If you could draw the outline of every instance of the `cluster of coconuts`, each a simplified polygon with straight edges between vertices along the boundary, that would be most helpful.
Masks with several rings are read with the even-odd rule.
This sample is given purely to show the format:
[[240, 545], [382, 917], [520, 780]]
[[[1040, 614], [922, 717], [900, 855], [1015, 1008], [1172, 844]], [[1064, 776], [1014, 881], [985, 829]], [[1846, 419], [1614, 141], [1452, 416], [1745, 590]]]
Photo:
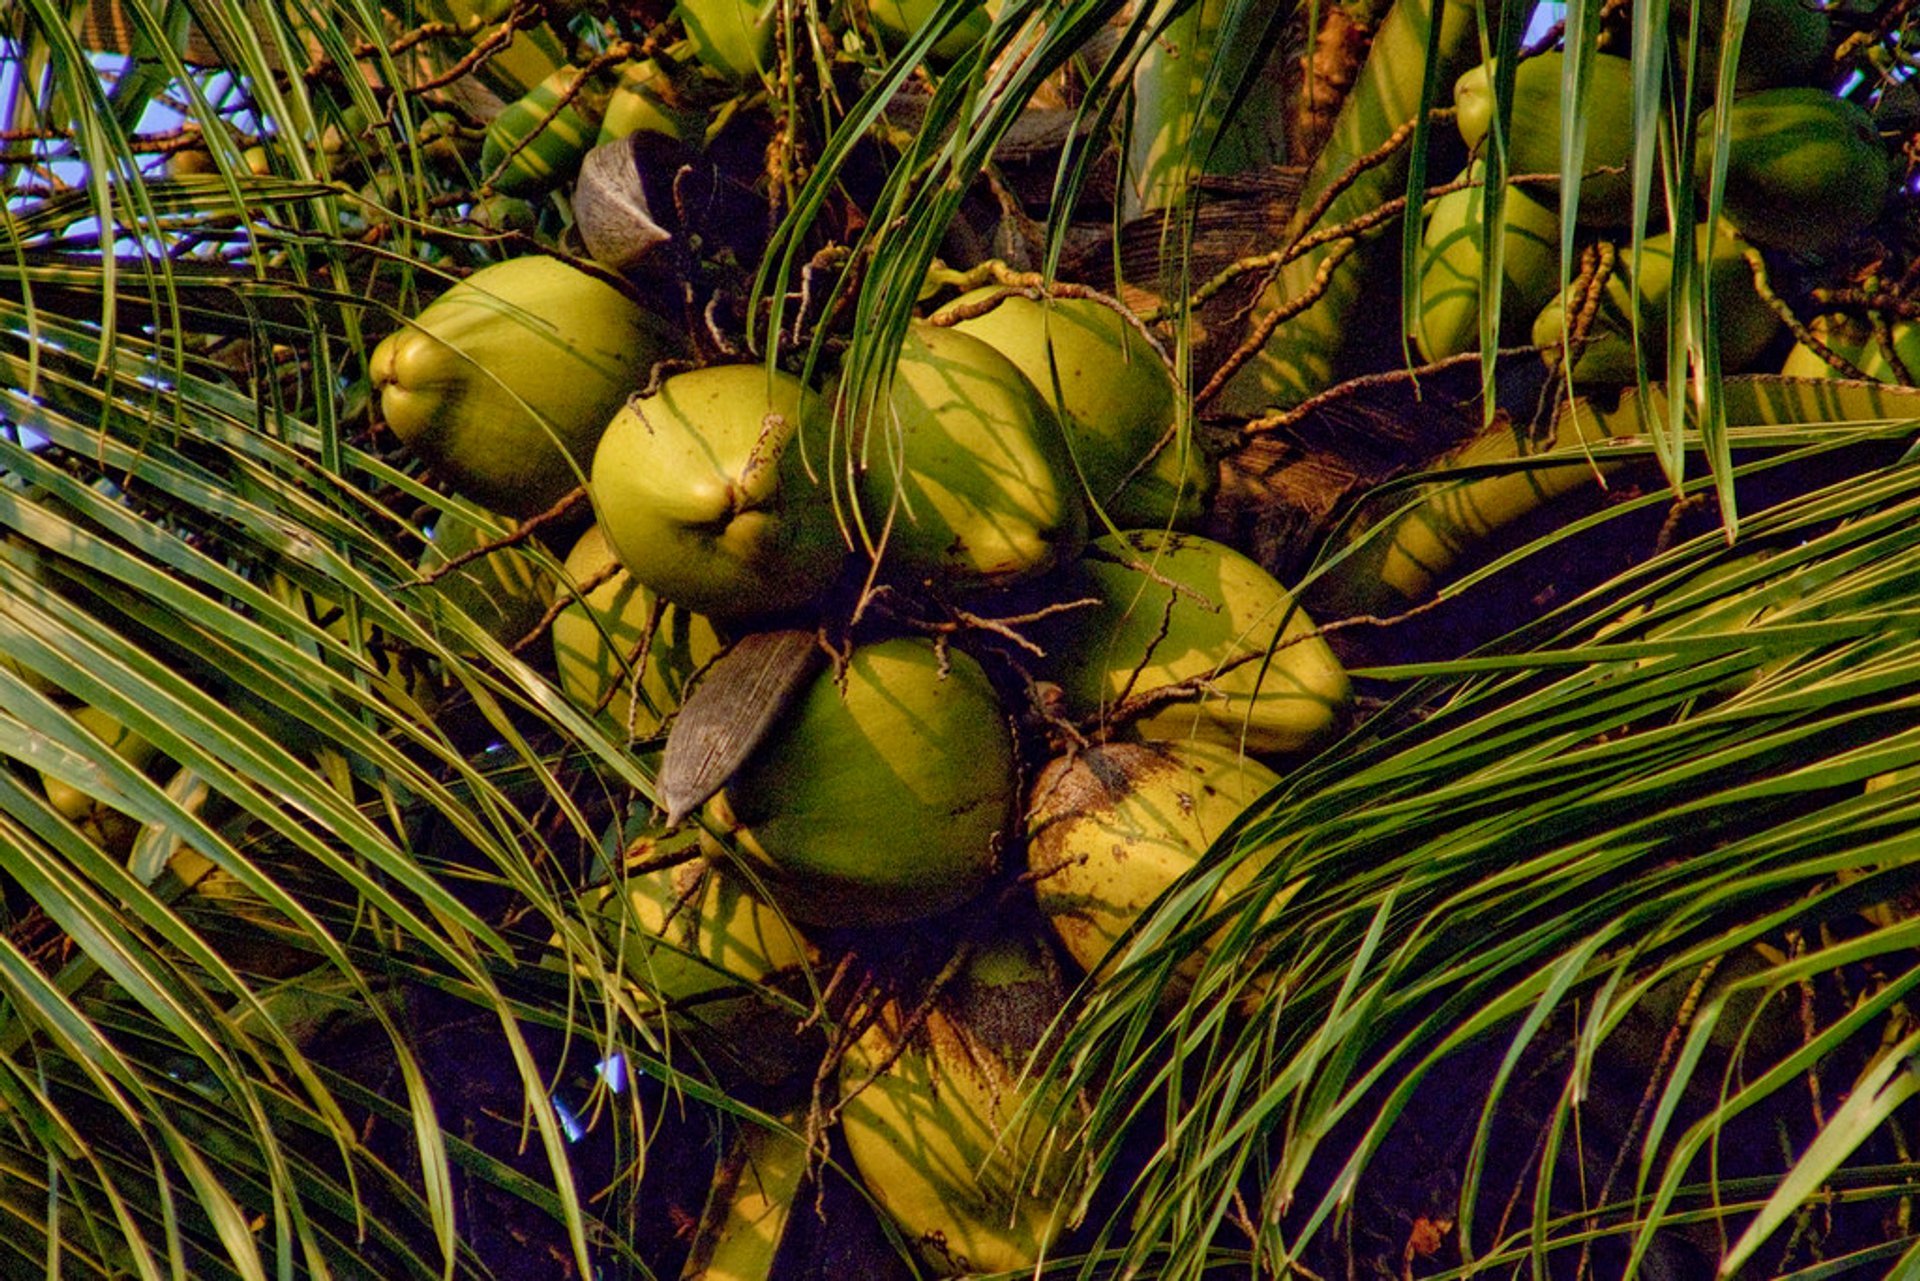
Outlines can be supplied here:
[[[1856, 104], [1812, 83], [1826, 55], [1828, 17], [1798, 0], [1755, 0], [1737, 64], [1735, 97], [1726, 108], [1727, 162], [1721, 220], [1694, 228], [1694, 261], [1710, 283], [1723, 370], [1750, 370], [1779, 330], [1780, 320], [1755, 287], [1748, 255], [1755, 246], [1815, 262], [1843, 247], [1880, 215], [1893, 169], [1871, 117]], [[1560, 291], [1561, 215], [1554, 184], [1509, 184], [1503, 196], [1501, 342], [1531, 341], [1554, 368], [1563, 362], [1569, 317], [1592, 309], [1569, 371], [1576, 382], [1628, 383], [1635, 379], [1632, 310], [1637, 297], [1643, 345], [1656, 352], [1666, 344], [1674, 254], [1673, 233], [1646, 237], [1637, 256], [1631, 251], [1633, 87], [1628, 58], [1595, 53], [1581, 109], [1586, 115], [1585, 177], [1578, 190], [1577, 226], [1614, 252], [1596, 299], [1579, 280]], [[1482, 258], [1488, 200], [1476, 159], [1462, 178], [1466, 185], [1431, 202], [1426, 215], [1416, 345], [1433, 361], [1479, 348]], [[1514, 68], [1512, 111], [1506, 136], [1510, 174], [1559, 174], [1563, 90], [1574, 68], [1556, 50], [1527, 59]], [[1479, 152], [1492, 125], [1495, 62], [1463, 74], [1453, 90], [1459, 130], [1469, 149]], [[1704, 206], [1712, 177], [1713, 140], [1722, 125], [1711, 107], [1696, 120], [1695, 194]], [[1705, 41], [1699, 75], [1711, 86], [1722, 6], [1708, 3], [1700, 13]], [[1686, 6], [1677, 6], [1671, 21], [1685, 31]]]
[[[1187, 530], [1205, 514], [1213, 471], [1179, 428], [1183, 397], [1148, 337], [1102, 301], [986, 286], [912, 323], [886, 379], [869, 395], [840, 379], [815, 386], [761, 363], [648, 372], [681, 352], [673, 334], [609, 283], [558, 261], [531, 257], [484, 269], [456, 285], [379, 345], [370, 362], [387, 421], [447, 484], [510, 518], [535, 514], [586, 477], [596, 519], [567, 555], [551, 631], [558, 682], [570, 700], [649, 752], [691, 692], [740, 639], [782, 627], [833, 636], [841, 651], [818, 660], [690, 825], [628, 834], [637, 868], [601, 892], [599, 914], [642, 998], [710, 1064], [760, 1082], [792, 1072], [821, 1046], [792, 1034], [794, 1010], [769, 1011], [765, 993], [854, 931], [918, 930], [933, 917], [1013, 921], [982, 942], [924, 1019], [877, 995], [842, 1069], [844, 1133], [876, 1199], [941, 1269], [1029, 1267], [1061, 1229], [1062, 1131], [1021, 1106], [1024, 1068], [1080, 971], [1099, 974], [1134, 923], [1299, 758], [1341, 730], [1350, 697], [1346, 673], [1283, 586], [1247, 557]], [[849, 629], [845, 605], [876, 588], [887, 605]], [[1246, 888], [1258, 873], [1243, 865], [1221, 879], [1215, 904]]]

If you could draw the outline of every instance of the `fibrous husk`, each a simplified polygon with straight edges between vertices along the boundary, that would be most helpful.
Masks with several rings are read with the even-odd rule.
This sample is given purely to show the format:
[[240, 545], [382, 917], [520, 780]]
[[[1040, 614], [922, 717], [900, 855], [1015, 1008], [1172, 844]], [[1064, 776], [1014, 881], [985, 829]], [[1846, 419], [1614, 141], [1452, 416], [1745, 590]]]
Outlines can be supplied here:
[[[1223, 745], [1196, 739], [1161, 743], [1112, 743], [1094, 746], [1051, 762], [1036, 781], [1028, 821], [1028, 856], [1038, 904], [1068, 954], [1092, 974], [1112, 971], [1114, 949], [1143, 915], [1180, 877], [1192, 871], [1244, 809], [1281, 781], [1275, 772]], [[1242, 861], [1224, 874], [1210, 901], [1215, 909], [1250, 883], [1258, 869]], [[1202, 960], [1198, 953], [1178, 971], [1188, 983]], [[1176, 999], [1185, 982], [1170, 987], [1167, 999]]]
[[1080, 1111], [1069, 1098], [1038, 1094], [1028, 1068], [1068, 995], [1058, 968], [1040, 937], [1008, 930], [981, 947], [954, 981], [938, 994], [920, 1027], [909, 1030], [910, 1006], [889, 1000], [841, 1062], [842, 1126], [854, 1162], [870, 1192], [938, 1275], [1033, 1269], [1066, 1226], [1080, 1170], [1071, 1135]]

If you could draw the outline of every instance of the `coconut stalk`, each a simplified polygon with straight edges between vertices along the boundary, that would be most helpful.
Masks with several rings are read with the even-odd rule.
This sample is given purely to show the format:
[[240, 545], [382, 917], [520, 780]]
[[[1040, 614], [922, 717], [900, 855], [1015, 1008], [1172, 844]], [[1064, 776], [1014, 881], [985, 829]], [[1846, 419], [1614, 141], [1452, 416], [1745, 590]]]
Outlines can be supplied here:
[[[1402, 145], [1362, 170], [1328, 202], [1327, 197], [1347, 174], [1419, 117], [1427, 84], [1446, 86], [1480, 59], [1478, 3], [1442, 0], [1436, 32], [1434, 0], [1401, 0], [1388, 14], [1327, 142], [1309, 172], [1297, 212], [1285, 238], [1289, 243], [1316, 229], [1340, 226], [1374, 211], [1405, 190], [1411, 148]], [[1379, 327], [1361, 323], [1356, 313], [1363, 299], [1376, 294], [1392, 270], [1394, 242], [1375, 233], [1353, 240], [1336, 237], [1285, 263], [1260, 297], [1249, 323], [1260, 344], [1218, 389], [1210, 409], [1234, 417], [1251, 417], [1298, 404], [1334, 384], [1350, 345]], [[1274, 318], [1323, 288], [1316, 302], [1268, 330]]]

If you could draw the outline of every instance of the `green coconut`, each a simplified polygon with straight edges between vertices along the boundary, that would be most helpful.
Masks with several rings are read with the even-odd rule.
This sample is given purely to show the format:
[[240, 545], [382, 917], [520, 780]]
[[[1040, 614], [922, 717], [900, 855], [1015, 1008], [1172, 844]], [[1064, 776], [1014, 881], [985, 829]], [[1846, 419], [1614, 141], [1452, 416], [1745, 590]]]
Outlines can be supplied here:
[[[1738, 99], [1730, 106], [1726, 180], [1723, 216], [1754, 242], [1798, 254], [1825, 254], [1840, 248], [1879, 218], [1892, 176], [1891, 159], [1871, 116], [1858, 105], [1819, 88], [1790, 87], [1759, 92]], [[1716, 112], [1710, 107], [1699, 119], [1694, 183], [1704, 197], [1710, 179]]]
[[1251, 560], [1220, 544], [1196, 535], [1138, 531], [1097, 539], [1053, 594], [1061, 601], [1089, 599], [1097, 603], [1061, 614], [1032, 633], [1047, 652], [1034, 674], [1059, 685], [1065, 711], [1076, 719], [1108, 714], [1126, 697], [1165, 698], [1131, 723], [1135, 733], [1151, 739], [1206, 738], [1260, 755], [1295, 754], [1318, 746], [1344, 725], [1352, 692], [1339, 661], [1283, 586]]
[[[623, 874], [593, 895], [587, 920], [617, 957], [630, 994], [641, 1010], [663, 1013], [668, 1047], [679, 1036], [710, 1064], [770, 1085], [790, 1075], [817, 1046], [793, 1033], [794, 1016], [766, 986], [808, 968], [815, 956], [809, 944], [778, 911], [752, 894], [741, 878], [697, 855], [673, 866]], [[689, 829], [669, 837], [643, 836], [628, 849], [628, 862], [655, 859], [679, 849], [693, 855], [699, 833]]]
[[[570, 181], [598, 136], [607, 98], [606, 89], [592, 82], [576, 88], [581, 70], [566, 65], [551, 73], [528, 93], [508, 105], [487, 127], [480, 157], [481, 170], [495, 191], [523, 197], [540, 196]], [[574, 96], [561, 105], [563, 96], [571, 91]]]
[[649, 132], [682, 141], [698, 141], [702, 134], [701, 113], [683, 104], [674, 75], [655, 59], [645, 58], [623, 63], [602, 115], [596, 146], [624, 138], [636, 133]]
[[828, 926], [880, 926], [918, 919], [958, 907], [987, 886], [1007, 837], [1018, 790], [1011, 730], [986, 674], [974, 659], [919, 638], [899, 638], [856, 648], [839, 677], [826, 671], [804, 692], [707, 809], [707, 817], [764, 879], [779, 906], [799, 921]]
[[[372, 692], [408, 719], [420, 723], [430, 720], [439, 703], [440, 691], [434, 674], [417, 651], [393, 643], [389, 636], [362, 613], [357, 645], [346, 608], [335, 600], [319, 596], [276, 571], [267, 585], [267, 591], [306, 623], [323, 631], [336, 645], [358, 653], [360, 659], [377, 673], [366, 677]], [[285, 727], [304, 741], [305, 727]], [[302, 642], [312, 648], [311, 637]], [[322, 650], [323, 655], [332, 654], [333, 650]]]
[[[418, 565], [422, 574], [438, 574], [431, 587], [445, 601], [502, 646], [513, 647], [531, 634], [541, 622], [554, 591], [554, 579], [534, 553], [538, 543], [502, 546], [449, 571], [444, 569], [450, 562], [504, 537], [483, 530], [477, 522], [453, 512], [444, 512], [435, 521], [431, 539]], [[507, 535], [517, 529], [517, 521], [505, 520]]]
[[1126, 320], [1106, 306], [1088, 299], [1058, 299], [1042, 302], [989, 286], [962, 296], [951, 307], [966, 308], [1001, 296], [994, 308], [951, 327], [982, 340], [1012, 361], [1037, 389], [1065, 428], [1073, 460], [1089, 493], [1115, 525], [1141, 527], [1194, 524], [1203, 516], [1215, 485], [1215, 470], [1195, 443], [1178, 439], [1180, 392], [1161, 358]]
[[[661, 601], [620, 565], [597, 524], [580, 537], [564, 563], [566, 582], [555, 598], [568, 602], [554, 619], [551, 632], [560, 686], [576, 704], [599, 713], [635, 740], [650, 737], [679, 705], [692, 676], [719, 653], [724, 644], [708, 619]], [[581, 597], [574, 588], [601, 580]]]
[[530, 255], [487, 267], [457, 284], [375, 348], [368, 365], [385, 420], [398, 436], [456, 488], [494, 511], [522, 518], [541, 512], [579, 483], [608, 420], [630, 394], [644, 384], [654, 362], [679, 352], [680, 340], [667, 326], [611, 285], [554, 259]]
[[869, 535], [879, 545], [883, 572], [896, 579], [962, 588], [1004, 585], [1071, 561], [1085, 538], [1085, 512], [1057, 424], [1020, 368], [979, 337], [918, 322], [908, 329], [884, 405], [855, 407], [859, 499]]
[[[925, 28], [942, 8], [940, 0], [866, 0], [865, 8], [878, 43], [890, 53], [899, 53], [911, 38]], [[956, 23], [930, 47], [927, 59], [936, 66], [945, 66], [982, 41], [991, 27], [993, 10], [999, 5], [986, 5], [975, 0]]]
[[[1631, 218], [1631, 177], [1624, 169], [1630, 163], [1633, 134], [1631, 62], [1617, 55], [1595, 54], [1592, 59], [1590, 89], [1584, 103], [1588, 116], [1577, 220], [1585, 226], [1626, 224]], [[1554, 50], [1520, 62], [1514, 73], [1513, 103], [1507, 137], [1509, 174], [1560, 173], [1561, 167], [1562, 87], [1567, 70], [1564, 54]], [[1470, 149], [1479, 150], [1492, 125], [1494, 61], [1470, 69], [1455, 82], [1456, 126]], [[1603, 168], [1622, 172], [1594, 173]]]
[[673, 11], [680, 18], [698, 62], [730, 84], [758, 83], [773, 67], [775, 25], [782, 8], [777, 4], [764, 4], [756, 0], [680, 0]]
[[[1736, 68], [1735, 91], [1742, 95], [1776, 87], [1811, 83], [1826, 60], [1831, 25], [1826, 14], [1805, 0], [1751, 0]], [[1706, 0], [1700, 12], [1704, 46], [1694, 72], [1701, 96], [1711, 96], [1714, 87], [1726, 13], [1725, 0]], [[1683, 38], [1691, 13], [1689, 0], [1679, 0], [1670, 19], [1670, 29]]]
[[[1479, 182], [1483, 166], [1476, 161], [1464, 176], [1474, 184], [1435, 199], [1426, 217], [1419, 290], [1420, 310], [1414, 338], [1424, 359], [1432, 361], [1478, 349], [1486, 190]], [[1502, 209], [1503, 237], [1501, 321], [1500, 334], [1508, 342], [1525, 333], [1533, 318], [1556, 295], [1559, 283], [1560, 215], [1518, 188], [1507, 189]]]
[[1035, 933], [1005, 930], [978, 950], [955, 979], [938, 993], [917, 1028], [910, 1023], [911, 1002], [888, 1001], [843, 1058], [840, 1068], [841, 1122], [849, 1151], [867, 1189], [937, 1275], [1033, 1272], [1065, 1228], [1080, 1175], [1070, 1130], [1080, 1110], [1065, 1097], [1039, 1095], [1028, 1065], [1069, 996], [1058, 967]]
[[[1584, 346], [1571, 371], [1575, 380], [1627, 383], [1635, 380], [1629, 290], [1639, 289], [1643, 342], [1656, 370], [1663, 368], [1672, 268], [1672, 235], [1647, 237], [1638, 264], [1623, 250], [1607, 281]], [[1749, 368], [1778, 331], [1780, 320], [1755, 287], [1743, 238], [1723, 221], [1717, 235], [1707, 223], [1696, 226], [1696, 267], [1706, 266], [1716, 310], [1722, 369], [1731, 373]], [[1577, 280], [1536, 317], [1531, 337], [1549, 364], [1559, 364], [1567, 307], [1578, 304], [1580, 284]]]
[[804, 387], [797, 378], [756, 365], [730, 365], [677, 374], [665, 380], [655, 394], [633, 398], [613, 418], [593, 459], [592, 494], [603, 534], [636, 579], [674, 604], [719, 620], [785, 612], [811, 603], [836, 575], [847, 553], [825, 484], [809, 473], [800, 435]]
[[[1840, 313], [1815, 317], [1808, 325], [1810, 332], [1834, 352], [1850, 361], [1870, 379], [1894, 384], [1904, 381], [1869, 321]], [[1835, 378], [1851, 376], [1829, 364], [1826, 358], [1805, 343], [1797, 343], [1788, 355], [1780, 372], [1790, 377]], [[1910, 376], [1920, 376], [1920, 325], [1904, 320], [1893, 320], [1888, 327], [1894, 350]]]
[[[1037, 902], [1067, 953], [1092, 975], [1111, 971], [1114, 949], [1138, 920], [1181, 876], [1188, 874], [1244, 809], [1280, 782], [1278, 774], [1226, 745], [1196, 739], [1174, 742], [1101, 744], [1052, 761], [1034, 784], [1028, 820], [1028, 856]], [[1210, 903], [1216, 908], [1252, 881], [1256, 866], [1243, 860], [1223, 878]], [[1203, 958], [1197, 954], [1180, 969], [1184, 981], [1168, 993], [1170, 1000], [1192, 979]]]

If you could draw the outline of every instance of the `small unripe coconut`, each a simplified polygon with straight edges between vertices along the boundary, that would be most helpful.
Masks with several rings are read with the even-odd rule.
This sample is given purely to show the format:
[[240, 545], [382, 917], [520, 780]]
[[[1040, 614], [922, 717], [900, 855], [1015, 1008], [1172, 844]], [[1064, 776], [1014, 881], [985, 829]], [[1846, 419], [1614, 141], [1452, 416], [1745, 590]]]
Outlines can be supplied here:
[[[527, 198], [542, 195], [569, 181], [598, 135], [607, 91], [590, 83], [575, 89], [581, 70], [567, 65], [555, 71], [523, 97], [508, 105], [488, 126], [480, 156], [481, 170], [495, 190]], [[570, 91], [575, 95], [561, 107], [562, 97]]]
[[[1228, 827], [1252, 804], [1281, 780], [1272, 770], [1224, 745], [1197, 739], [1158, 743], [1108, 742], [1050, 762], [1035, 784], [1029, 818], [1029, 858], [1037, 901], [1066, 951], [1091, 974], [1111, 971], [1114, 947], [1167, 889], [1196, 865]], [[1257, 868], [1245, 860], [1226, 873], [1211, 901], [1215, 909], [1253, 880]], [[1189, 983], [1203, 959], [1196, 954], [1180, 971]]]
[[654, 395], [635, 397], [612, 419], [593, 459], [593, 499], [604, 535], [636, 579], [674, 604], [720, 620], [788, 611], [810, 603], [834, 579], [847, 553], [825, 484], [809, 474], [800, 437], [804, 387], [795, 377], [756, 365], [729, 365], [677, 374], [665, 380]]
[[600, 709], [607, 721], [635, 739], [650, 737], [679, 705], [692, 676], [719, 653], [724, 644], [708, 619], [660, 600], [621, 566], [596, 524], [577, 541], [564, 564], [567, 580], [576, 587], [602, 579], [582, 597], [569, 586], [559, 590], [569, 602], [551, 624], [559, 684], [575, 703], [589, 710]]
[[980, 338], [918, 322], [910, 327], [892, 376], [891, 395], [883, 405], [851, 407], [858, 416], [853, 436], [860, 463], [858, 494], [870, 537], [881, 543], [882, 570], [894, 578], [963, 588], [1004, 584], [1044, 572], [1075, 557], [1085, 536], [1085, 513], [1055, 420], [1019, 368]]
[[680, 0], [675, 9], [692, 44], [695, 59], [729, 83], [741, 84], [762, 79], [773, 66], [775, 25], [781, 10], [778, 4], [767, 5], [757, 0]]
[[[1861, 107], [1820, 88], [1782, 88], [1739, 97], [1730, 107], [1726, 184], [1722, 209], [1726, 219], [1754, 242], [1799, 254], [1825, 254], [1841, 247], [1878, 218], [1888, 192], [1893, 166], [1872, 117]], [[1704, 197], [1711, 175], [1715, 111], [1711, 107], [1698, 121], [1694, 184]]]
[[579, 483], [608, 420], [629, 394], [643, 385], [654, 362], [679, 351], [679, 339], [661, 322], [609, 284], [554, 259], [530, 255], [484, 268], [437, 298], [409, 325], [383, 339], [370, 358], [370, 371], [387, 423], [400, 438], [462, 492], [495, 511], [522, 518], [542, 511]]
[[[1588, 113], [1585, 154], [1582, 158], [1578, 221], [1585, 226], [1621, 225], [1631, 218], [1631, 178], [1624, 168], [1630, 163], [1633, 134], [1632, 79], [1630, 59], [1610, 54], [1593, 55], [1589, 91], [1583, 104]], [[1508, 140], [1508, 173], [1560, 173], [1561, 163], [1562, 89], [1568, 70], [1564, 54], [1555, 50], [1521, 61], [1515, 70]], [[1468, 147], [1479, 151], [1492, 124], [1494, 62], [1469, 69], [1455, 84], [1456, 125]], [[1603, 168], [1622, 172], [1594, 173]]]
[[853, 1161], [869, 1191], [938, 1275], [1033, 1271], [1066, 1225], [1080, 1171], [1071, 1132], [1080, 1110], [1069, 1100], [1039, 1096], [1029, 1066], [1069, 994], [1042, 939], [1008, 930], [981, 946], [954, 980], [936, 996], [919, 1028], [908, 1029], [909, 1003], [888, 1001], [840, 1063], [841, 1123]]
[[1215, 470], [1194, 442], [1183, 449], [1176, 430], [1180, 395], [1169, 371], [1147, 341], [1110, 308], [1089, 299], [1054, 299], [1044, 303], [988, 286], [963, 296], [952, 305], [963, 308], [1003, 295], [990, 311], [955, 323], [952, 328], [983, 340], [1012, 361], [1032, 383], [1066, 429], [1073, 461], [1090, 495], [1114, 524], [1126, 528], [1192, 524], [1202, 517], [1215, 485]]
[[831, 926], [877, 926], [917, 919], [956, 908], [985, 888], [995, 869], [1018, 794], [1011, 730], [984, 670], [969, 656], [917, 638], [900, 638], [855, 648], [840, 676], [825, 671], [797, 700], [707, 809], [712, 826], [729, 835], [783, 910], [802, 922]]
[[[1655, 371], [1663, 370], [1672, 277], [1672, 235], [1648, 236], [1637, 264], [1624, 249], [1604, 287], [1604, 293], [1587, 334], [1587, 343], [1572, 368], [1573, 379], [1623, 383], [1635, 380], [1629, 290], [1638, 289], [1641, 302], [1641, 340]], [[1744, 257], [1748, 243], [1724, 221], [1717, 232], [1706, 223], [1696, 226], [1696, 269], [1707, 270], [1716, 310], [1722, 368], [1733, 373], [1748, 368], [1777, 332], [1780, 320], [1755, 287], [1750, 266]], [[1576, 280], [1535, 319], [1532, 342], [1546, 348], [1542, 358], [1557, 366], [1561, 358], [1561, 341], [1569, 305], [1578, 306], [1581, 284]]]
[[[1424, 359], [1432, 361], [1479, 349], [1483, 247], [1487, 190], [1479, 181], [1483, 167], [1476, 161], [1465, 176], [1473, 184], [1437, 198], [1427, 214], [1420, 281], [1420, 312], [1414, 338]], [[1504, 196], [1501, 319], [1500, 334], [1508, 341], [1525, 333], [1537, 313], [1554, 298], [1559, 285], [1560, 215], [1517, 187], [1509, 187]]]
[[[437, 517], [428, 546], [418, 565], [423, 574], [439, 573], [431, 588], [499, 644], [510, 648], [528, 636], [543, 618], [554, 589], [554, 579], [525, 544], [503, 546], [448, 571], [442, 567], [482, 546], [498, 541], [498, 536], [486, 532], [474, 521], [450, 511]], [[504, 522], [510, 534], [518, 523], [508, 519]]]
[[[759, 986], [807, 967], [815, 957], [809, 943], [775, 909], [752, 894], [741, 879], [702, 857], [672, 866], [622, 875], [595, 895], [588, 921], [615, 951], [636, 1004], [665, 1014], [667, 1038], [680, 1037], [707, 1063], [769, 1085], [789, 1075], [820, 1048], [794, 1033], [795, 1016]], [[669, 837], [641, 839], [629, 852], [630, 859], [648, 858], [697, 844], [697, 834], [690, 830]]]
[[1082, 718], [1111, 711], [1122, 699], [1184, 685], [1187, 690], [1131, 722], [1140, 735], [1157, 740], [1201, 736], [1256, 754], [1293, 754], [1319, 745], [1343, 725], [1352, 693], [1343, 668], [1286, 589], [1251, 560], [1218, 543], [1193, 535], [1137, 531], [1096, 539], [1059, 588], [1059, 600], [1092, 599], [1095, 605], [1062, 613], [1033, 633], [1047, 653], [1036, 674], [1059, 685], [1068, 714]]

